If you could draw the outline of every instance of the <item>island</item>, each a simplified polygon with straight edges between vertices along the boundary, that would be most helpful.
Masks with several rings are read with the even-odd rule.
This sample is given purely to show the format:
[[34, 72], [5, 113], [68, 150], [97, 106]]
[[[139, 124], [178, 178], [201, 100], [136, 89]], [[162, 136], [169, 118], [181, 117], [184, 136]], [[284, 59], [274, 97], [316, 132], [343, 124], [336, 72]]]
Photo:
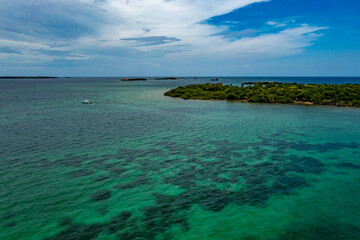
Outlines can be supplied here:
[[163, 78], [156, 78], [153, 80], [175, 80], [182, 79], [184, 78], [172, 77], [165, 77]]
[[60, 77], [56, 77], [42, 76], [0, 76], [0, 79], [49, 79], [58, 78]]
[[145, 78], [123, 78], [122, 81], [147, 81], [147, 79]]
[[360, 107], [360, 84], [342, 84], [338, 85], [334, 84], [309, 84], [291, 83], [269, 82], [247, 82], [249, 83], [244, 83], [240, 86], [224, 85], [220, 83], [213, 84], [209, 83], [204, 84], [183, 86], [167, 91], [164, 95], [167, 96], [188, 99], [215, 100], [222, 100], [261, 103], [288, 103], [305, 104], [328, 105], [350, 107]]

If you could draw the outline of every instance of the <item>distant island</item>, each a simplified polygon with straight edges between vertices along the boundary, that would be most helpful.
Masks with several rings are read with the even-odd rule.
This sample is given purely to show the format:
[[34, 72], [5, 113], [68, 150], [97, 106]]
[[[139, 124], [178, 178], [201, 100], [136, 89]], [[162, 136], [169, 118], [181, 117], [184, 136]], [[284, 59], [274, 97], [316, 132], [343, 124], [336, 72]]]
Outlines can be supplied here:
[[184, 78], [170, 77], [165, 77], [163, 78], [156, 78], [153, 80], [175, 80], [182, 79]]
[[249, 83], [244, 83], [240, 86], [224, 85], [220, 83], [212, 84], [208, 83], [206, 84], [182, 86], [169, 91], [164, 94], [166, 96], [188, 99], [217, 100], [242, 101], [244, 102], [267, 103], [290, 103], [307, 104], [326, 105], [350, 107], [360, 107], [360, 84], [343, 84], [339, 85], [319, 84], [282, 83], [277, 82], [247, 82]]
[[123, 78], [122, 81], [147, 81], [147, 79], [145, 78]]
[[39, 78], [43, 79], [58, 78], [60, 77], [56, 77], [42, 76], [0, 76], [0, 79], [35, 79]]
[[[173, 77], [161, 77], [163, 78], [159, 78], [149, 79], [151, 80], [174, 80], [183, 79], [185, 78]], [[148, 79], [146, 78], [123, 78], [122, 81], [147, 81]]]

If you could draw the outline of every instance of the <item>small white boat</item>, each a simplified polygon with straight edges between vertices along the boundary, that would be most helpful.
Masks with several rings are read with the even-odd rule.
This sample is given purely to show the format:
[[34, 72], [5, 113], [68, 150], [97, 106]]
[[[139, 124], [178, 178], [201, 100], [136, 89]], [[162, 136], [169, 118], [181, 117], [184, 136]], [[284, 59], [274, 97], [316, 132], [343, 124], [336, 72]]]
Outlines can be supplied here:
[[89, 100], [83, 100], [82, 103], [85, 104], [91, 104], [93, 103]]

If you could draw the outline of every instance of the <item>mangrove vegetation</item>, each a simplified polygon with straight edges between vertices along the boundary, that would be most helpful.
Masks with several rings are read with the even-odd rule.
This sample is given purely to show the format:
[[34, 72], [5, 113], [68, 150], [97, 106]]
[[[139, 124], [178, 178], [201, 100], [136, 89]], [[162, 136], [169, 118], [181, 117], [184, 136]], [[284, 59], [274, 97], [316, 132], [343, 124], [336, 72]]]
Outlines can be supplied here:
[[354, 107], [360, 107], [360, 84], [342, 84], [338, 85], [332, 84], [310, 84], [290, 83], [268, 82], [252, 82], [248, 83], [244, 83], [240, 86], [224, 85], [220, 83], [214, 84], [206, 83], [206, 84], [182, 86], [164, 93], [165, 96], [176, 97], [186, 99], [219, 100], [240, 101], [262, 103], [300, 103], [307, 104], [328, 105]]

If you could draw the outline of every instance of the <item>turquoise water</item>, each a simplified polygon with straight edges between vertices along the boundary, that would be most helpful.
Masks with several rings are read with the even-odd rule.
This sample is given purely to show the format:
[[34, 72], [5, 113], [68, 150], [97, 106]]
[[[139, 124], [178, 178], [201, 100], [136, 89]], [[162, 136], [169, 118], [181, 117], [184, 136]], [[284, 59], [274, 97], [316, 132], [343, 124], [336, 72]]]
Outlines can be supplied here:
[[[66, 239], [139, 239], [153, 240], [170, 239], [239, 240], [262, 239], [266, 240], [301, 239], [360, 239], [360, 109], [335, 107], [245, 103], [173, 99], [163, 96], [164, 92], [179, 85], [206, 82], [207, 78], [170, 81], [122, 82], [115, 78], [0, 80], [0, 239]], [[284, 78], [279, 81], [322, 83], [360, 83], [360, 78], [300, 78], [292, 79]], [[226, 78], [223, 82], [237, 84], [254, 79], [244, 78]], [[95, 103], [91, 105], [81, 104], [82, 99], [90, 99]], [[280, 80], [276, 78], [264, 78], [260, 80]]]

